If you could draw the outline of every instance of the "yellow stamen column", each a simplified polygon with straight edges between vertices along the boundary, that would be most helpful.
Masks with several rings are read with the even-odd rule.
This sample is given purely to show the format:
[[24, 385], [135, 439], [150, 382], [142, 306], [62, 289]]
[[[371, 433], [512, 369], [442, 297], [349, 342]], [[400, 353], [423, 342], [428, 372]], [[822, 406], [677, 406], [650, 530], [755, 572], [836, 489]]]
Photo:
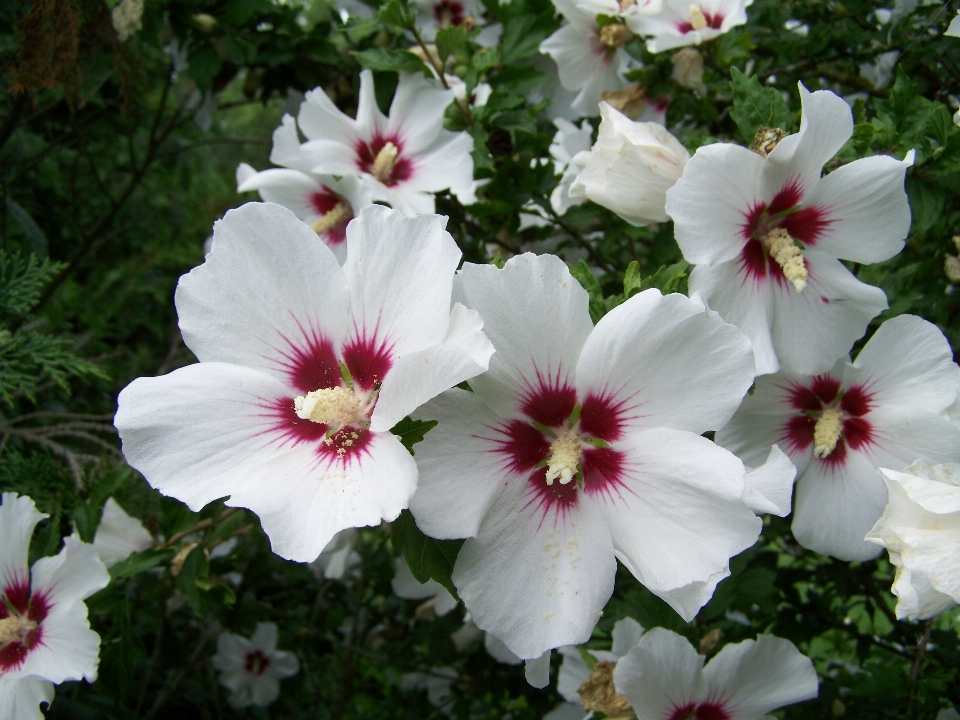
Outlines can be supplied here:
[[842, 422], [843, 416], [841, 412], [833, 408], [829, 408], [824, 410], [821, 416], [816, 423], [814, 430], [814, 455], [819, 458], [825, 458], [831, 454], [836, 447], [842, 432]]
[[391, 142], [387, 142], [378, 153], [374, 161], [371, 172], [380, 182], [387, 183], [391, 177], [399, 150], [397, 146]]
[[781, 228], [776, 228], [767, 234], [762, 240], [764, 247], [782, 269], [785, 277], [792, 283], [798, 292], [802, 292], [807, 285], [808, 273], [802, 253], [791, 236]]

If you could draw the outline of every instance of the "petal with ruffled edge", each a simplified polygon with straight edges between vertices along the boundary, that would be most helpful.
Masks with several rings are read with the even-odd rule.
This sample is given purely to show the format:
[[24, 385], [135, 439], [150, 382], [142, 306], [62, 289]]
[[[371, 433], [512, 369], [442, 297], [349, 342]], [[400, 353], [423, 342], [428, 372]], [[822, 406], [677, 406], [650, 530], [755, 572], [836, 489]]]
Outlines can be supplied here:
[[31, 498], [10, 492], [2, 493], [2, 504], [0, 504], [0, 596], [15, 594], [26, 599], [29, 590], [30, 576], [27, 563], [29, 546], [36, 525], [43, 519], [50, 516], [38, 511], [34, 502]]
[[473, 162], [471, 154], [473, 149], [473, 138], [465, 133], [454, 133], [442, 130], [428, 147], [415, 157], [411, 158], [414, 170], [409, 179], [397, 185], [396, 192], [405, 197], [411, 196], [415, 193], [431, 193], [449, 188], [455, 194], [468, 192], [473, 184]]
[[[496, 349], [487, 372], [471, 380], [471, 386], [482, 400], [504, 418], [514, 418], [525, 415], [545, 424], [556, 426], [550, 407], [574, 396], [574, 373], [581, 350], [593, 327], [589, 315], [587, 293], [573, 277], [563, 261], [552, 255], [538, 256], [529, 253], [511, 258], [500, 271], [495, 266], [466, 264], [458, 274], [455, 284], [455, 297], [466, 306], [479, 312], [484, 319], [484, 331]], [[566, 413], [573, 409], [574, 399]]]
[[611, 647], [610, 652], [617, 657], [623, 657], [637, 644], [645, 631], [642, 625], [631, 617], [625, 617], [615, 623], [611, 636]]
[[584, 344], [576, 370], [576, 385], [586, 413], [591, 413], [591, 403], [602, 404], [615, 411], [605, 422], [617, 425], [601, 436], [608, 441], [622, 433], [641, 428], [667, 427], [701, 433], [721, 427], [731, 418], [754, 379], [754, 365], [750, 341], [737, 328], [722, 321], [716, 313], [707, 312], [703, 305], [679, 294], [663, 296], [655, 288], [638, 294], [605, 315]]
[[38, 677], [12, 677], [2, 676], [0, 680], [0, 718], [9, 718], [13, 720], [42, 720], [45, 716], [38, 707], [42, 703], [53, 703], [55, 690], [53, 683]]
[[686, 639], [671, 631], [657, 627], [647, 632], [630, 652], [618, 662], [614, 671], [614, 682], [617, 692], [628, 699], [637, 716], [641, 718], [669, 718], [676, 709], [694, 706], [707, 698], [708, 688], [702, 671], [703, 659]]
[[819, 688], [817, 674], [812, 662], [788, 640], [768, 635], [759, 635], [757, 639], [726, 645], [704, 668], [703, 673], [711, 692], [711, 697], [719, 698], [729, 720], [754, 720], [778, 708], [817, 697]]
[[898, 619], [926, 620], [954, 607], [959, 603], [956, 599], [935, 589], [927, 576], [920, 572], [915, 572], [903, 564], [898, 553], [890, 553], [890, 560], [897, 568], [891, 591], [897, 598], [896, 615]]
[[736, 326], [747, 335], [752, 344], [757, 375], [773, 374], [780, 368], [771, 334], [771, 318], [773, 311], [773, 294], [772, 283], [765, 278], [757, 277], [749, 272], [742, 258], [709, 265], [698, 265], [693, 268], [689, 282], [689, 293], [702, 295], [703, 300], [727, 322]]
[[460, 551], [452, 577], [460, 596], [479, 627], [498, 636], [518, 657], [530, 660], [538, 658], [551, 648], [585, 642], [599, 619], [602, 610], [613, 591], [616, 563], [609, 533], [601, 516], [591, 499], [580, 494], [572, 504], [553, 503], [536, 485], [515, 481], [501, 492], [481, 524], [477, 537], [468, 539]]
[[102, 562], [108, 568], [135, 553], [152, 547], [153, 539], [139, 520], [127, 514], [119, 504], [111, 497], [105, 503], [100, 521], [93, 540], [93, 546]]
[[451, 314], [447, 336], [441, 344], [401, 356], [387, 374], [381, 386], [378, 402], [371, 424], [371, 431], [386, 431], [425, 402], [446, 390], [485, 371], [495, 350], [482, 331], [483, 323], [478, 313], [457, 303]]
[[[359, 112], [356, 120], [350, 118], [339, 110], [322, 89], [318, 88], [306, 93], [305, 99], [300, 108], [296, 123], [309, 141], [324, 140], [352, 148], [360, 134], [365, 129], [361, 123], [361, 116]], [[369, 70], [361, 72], [361, 101], [368, 94], [367, 86], [373, 84], [372, 75]]]
[[501, 449], [508, 437], [504, 421], [488, 409], [475, 394], [458, 389], [452, 389], [423, 406], [415, 415], [420, 419], [438, 421], [438, 426], [431, 430], [416, 447], [416, 459], [420, 474], [418, 488], [409, 507], [421, 529], [433, 538], [447, 539], [477, 536], [483, 518], [493, 504], [495, 494], [507, 481], [522, 482], [521, 478], [509, 471], [509, 464]]
[[267, 669], [276, 677], [281, 678], [291, 677], [299, 672], [299, 662], [297, 656], [291, 651], [273, 651], [271, 667]]
[[815, 245], [817, 249], [839, 258], [860, 263], [873, 263], [885, 261], [901, 251], [910, 227], [911, 216], [908, 200], [904, 188], [904, 175], [913, 162], [912, 151], [904, 161], [887, 156], [862, 158], [839, 168], [816, 182], [804, 199], [804, 206], [822, 208], [822, 228], [816, 238]]
[[[584, 490], [596, 503], [609, 529], [618, 558], [637, 579], [655, 594], [681, 588], [695, 582], [706, 582], [713, 574], [725, 572], [730, 558], [755, 543], [763, 524], [741, 501], [744, 471], [742, 463], [732, 454], [700, 436], [687, 432], [663, 429], [651, 429], [631, 434], [610, 448], [621, 457], [618, 475], [592, 485], [590, 474], [585, 470]], [[699, 609], [665, 599], [689, 622]]]
[[762, 201], [759, 180], [763, 159], [755, 153], [736, 145], [719, 143], [700, 147], [686, 165], [683, 175], [666, 194], [666, 213], [675, 221], [675, 236], [686, 260], [694, 265], [719, 263], [736, 259], [742, 251], [747, 238], [746, 234], [749, 212]]
[[820, 178], [823, 165], [836, 155], [853, 133], [853, 121], [851, 109], [844, 99], [829, 91], [822, 90], [811, 93], [798, 82], [802, 109], [801, 126], [800, 131], [781, 140], [765, 160], [762, 167], [761, 183], [770, 197], [764, 199], [769, 200], [785, 186], [794, 185], [803, 193], [811, 188]]
[[[161, 378], [138, 378], [120, 393], [115, 424], [121, 436], [124, 454], [128, 462], [145, 476], [153, 487], [184, 502], [196, 512], [211, 501], [230, 494], [240, 486], [246, 468], [287, 448], [320, 441], [317, 433], [293, 415], [293, 399], [288, 388], [278, 380], [263, 372], [225, 363], [201, 363], [181, 368]], [[262, 483], [255, 483], [262, 493]]]
[[835, 258], [813, 249], [808, 249], [803, 253], [809, 274], [807, 287], [800, 293], [787, 281], [770, 283], [774, 299], [773, 322], [771, 332], [780, 365], [794, 372], [811, 375], [830, 369], [838, 358], [847, 354], [855, 341], [863, 336], [870, 321], [888, 307], [886, 297], [881, 289], [860, 282]]
[[591, 672], [582, 656], [579, 648], [575, 646], [562, 646], [558, 651], [563, 658], [557, 681], [557, 691], [564, 699], [571, 703], [576, 703], [583, 713], [578, 690], [589, 677]]
[[453, 102], [454, 91], [439, 88], [432, 82], [419, 73], [401, 73], [395, 94], [390, 109], [389, 118], [386, 125], [388, 135], [396, 133], [403, 142], [403, 150], [405, 154], [418, 155], [429, 147], [442, 132], [445, 109]]
[[625, 63], [624, 53], [619, 49], [608, 57], [606, 47], [600, 42], [595, 25], [591, 22], [576, 21], [568, 17], [572, 21], [562, 26], [539, 45], [541, 53], [548, 54], [556, 64], [560, 82], [565, 89], [578, 92], [570, 107], [580, 116], [595, 116], [599, 114], [599, 103], [603, 92], [618, 90], [626, 84], [621, 75], [621, 69]]
[[[310, 562], [316, 559], [335, 534], [344, 528], [377, 525], [383, 520], [392, 521], [407, 507], [417, 485], [417, 467], [411, 455], [395, 436], [388, 433], [369, 432], [358, 452], [340, 457], [307, 444], [285, 449], [246, 469], [227, 503], [232, 506], [249, 508], [257, 514], [276, 554], [298, 562]], [[266, 478], [270, 479], [269, 493], [263, 484]]]
[[745, 490], [742, 498], [745, 504], [758, 515], [769, 513], [785, 518], [791, 511], [791, 500], [794, 482], [798, 470], [790, 459], [777, 445], [773, 445], [764, 464], [756, 468], [747, 470], [745, 477]]
[[281, 123], [273, 133], [273, 144], [270, 156], [270, 161], [279, 166], [293, 169], [308, 173], [313, 166], [312, 160], [303, 154], [296, 121], [290, 114], [284, 114]]
[[951, 348], [943, 334], [935, 325], [916, 316], [902, 315], [885, 321], [860, 352], [855, 362], [844, 374], [844, 386], [858, 385], [870, 395], [872, 403], [876, 405], [897, 405], [939, 414], [952, 405], [960, 388], [960, 378]]
[[290, 210], [274, 204], [250, 203], [228, 213], [214, 225], [214, 247], [204, 263], [180, 279], [175, 297], [183, 339], [201, 362], [220, 361], [263, 370], [300, 393], [318, 389], [316, 371], [307, 367], [317, 356], [333, 355], [348, 328], [349, 291], [337, 259], [311, 228], [299, 220]]

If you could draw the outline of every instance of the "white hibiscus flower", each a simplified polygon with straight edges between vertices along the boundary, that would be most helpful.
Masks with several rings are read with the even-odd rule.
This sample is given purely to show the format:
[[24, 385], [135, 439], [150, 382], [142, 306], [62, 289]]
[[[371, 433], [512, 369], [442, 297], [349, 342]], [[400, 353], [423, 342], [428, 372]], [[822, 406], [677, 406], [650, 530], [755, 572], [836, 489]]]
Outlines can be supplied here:
[[933, 465], [924, 460], [919, 460], [901, 472], [885, 469], [879, 470], [888, 490], [888, 500], [882, 516], [866, 537], [867, 541], [888, 549], [890, 560], [897, 567], [892, 592], [898, 597], [897, 618], [927, 619], [960, 604], [960, 465], [953, 463]]
[[2, 493], [0, 508], [0, 719], [41, 720], [40, 703], [52, 703], [55, 685], [67, 681], [85, 679], [90, 683], [96, 679], [99, 658], [100, 638], [90, 627], [84, 600], [108, 584], [110, 576], [93, 547], [74, 536], [65, 539], [63, 548], [57, 556], [38, 559], [30, 569], [27, 564], [30, 541], [37, 522], [49, 516], [38, 512], [32, 499], [12, 493]]
[[750, 344], [744, 335], [687, 297], [646, 290], [612, 311], [594, 328], [588, 313], [588, 296], [557, 257], [526, 255], [511, 258], [504, 267], [466, 265], [458, 276], [458, 297], [485, 317], [485, 329], [497, 349], [488, 372], [471, 380], [474, 393], [452, 389], [419, 410], [417, 415], [441, 421], [417, 448], [421, 485], [410, 506], [420, 529], [437, 538], [467, 538], [456, 562], [452, 580], [477, 625], [500, 638], [518, 657], [539, 662], [528, 664], [528, 677], [540, 678], [550, 648], [586, 642], [612, 592], [617, 560], [688, 620], [693, 617], [728, 571], [729, 558], [754, 543], [762, 524], [740, 500], [744, 487], [744, 466], [732, 455], [699, 435], [728, 421], [753, 379]]
[[249, 639], [226, 631], [218, 637], [217, 652], [212, 658], [212, 665], [220, 672], [219, 682], [231, 691], [229, 702], [235, 708], [244, 708], [252, 705], [264, 707], [276, 700], [280, 691], [280, 680], [298, 674], [299, 662], [294, 652], [277, 650], [278, 634], [277, 625], [271, 622], [258, 623], [253, 634]]
[[890, 258], [901, 250], [910, 225], [910, 212], [903, 186], [904, 174], [912, 162], [912, 151], [903, 162], [885, 155], [859, 159], [821, 177], [822, 166], [840, 149], [853, 132], [852, 112], [843, 99], [826, 90], [810, 93], [801, 85], [802, 115], [801, 132], [783, 138], [766, 158], [741, 146], [721, 143], [699, 148], [687, 165], [682, 178], [667, 192], [666, 213], [675, 220], [675, 235], [686, 260], [695, 265], [690, 278], [690, 292], [697, 292], [727, 321], [739, 326], [753, 341], [758, 374], [773, 373], [781, 366], [793, 372], [812, 374], [829, 369], [863, 334], [870, 320], [888, 306], [882, 290], [859, 282], [839, 260], [873, 264]]
[[579, 127], [565, 118], [556, 118], [553, 122], [558, 129], [548, 150], [553, 160], [555, 173], [561, 176], [561, 180], [551, 194], [551, 206], [558, 215], [562, 215], [571, 207], [586, 202], [586, 198], [573, 199], [570, 195], [570, 187], [583, 168], [573, 159], [580, 153], [589, 150], [592, 144], [593, 128], [587, 120], [583, 120]]
[[812, 377], [783, 373], [758, 379], [754, 393], [748, 396], [729, 424], [715, 435], [718, 443], [736, 453], [747, 464], [761, 461], [773, 443], [779, 444], [799, 470], [792, 529], [801, 546], [845, 560], [865, 560], [877, 556], [882, 550], [862, 539], [880, 518], [888, 497], [877, 468], [903, 467], [923, 457], [935, 462], [960, 462], [960, 430], [941, 414], [957, 399], [960, 376], [947, 340], [934, 325], [915, 316], [903, 315], [884, 322], [853, 362], [842, 360], [830, 371]]
[[777, 708], [818, 697], [818, 678], [812, 662], [787, 640], [768, 635], [725, 646], [704, 666], [704, 657], [682, 636], [663, 628], [654, 628], [643, 636], [635, 647], [617, 663], [614, 673], [615, 688], [628, 700], [637, 718], [661, 718], [668, 720], [757, 720]]
[[409, 218], [381, 206], [366, 207], [347, 229], [348, 258], [342, 269], [327, 246], [288, 210], [275, 205], [252, 203], [230, 212], [215, 225], [213, 249], [204, 264], [182, 277], [175, 297], [184, 340], [201, 362], [160, 377], [137, 379], [120, 394], [116, 420], [126, 458], [154, 487], [196, 509], [229, 494], [228, 504], [256, 511], [276, 553], [288, 559], [312, 562], [339, 530], [393, 520], [406, 505], [417, 484], [417, 465], [390, 428], [426, 400], [485, 369], [493, 349], [483, 334], [478, 313], [451, 304], [453, 274], [461, 255], [439, 216]]
[[747, 19], [745, 8], [751, 4], [753, 0], [702, 0], [692, 3], [688, 0], [663, 0], [662, 6], [658, 12], [650, 14], [640, 13], [627, 16], [627, 23], [636, 34], [648, 37], [646, 44], [649, 51], [654, 53], [682, 46], [695, 45], [712, 40], [736, 26], [744, 24]]
[[449, 189], [464, 205], [475, 202], [473, 180], [472, 137], [464, 132], [455, 133], [443, 129], [444, 111], [453, 100], [454, 91], [437, 88], [435, 83], [419, 74], [402, 74], [387, 118], [377, 107], [372, 72], [365, 70], [361, 73], [360, 99], [355, 120], [340, 111], [322, 90], [316, 89], [307, 93], [296, 121], [308, 140], [300, 149], [314, 173], [339, 176], [357, 175], [369, 195], [375, 200], [387, 202], [405, 214], [430, 214], [435, 211], [434, 192]]

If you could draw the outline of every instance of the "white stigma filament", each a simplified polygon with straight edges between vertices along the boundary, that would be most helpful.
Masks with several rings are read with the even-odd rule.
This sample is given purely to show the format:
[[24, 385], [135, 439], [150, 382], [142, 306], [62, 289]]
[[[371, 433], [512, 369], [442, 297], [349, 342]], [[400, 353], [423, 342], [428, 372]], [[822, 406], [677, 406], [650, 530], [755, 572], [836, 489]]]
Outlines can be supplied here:
[[29, 632], [37, 627], [36, 623], [25, 618], [14, 615], [0, 620], [0, 648], [10, 643], [15, 642], [25, 643]]
[[791, 282], [798, 292], [802, 292], [807, 285], [808, 273], [803, 256], [793, 239], [783, 228], [775, 228], [762, 238], [762, 242], [764, 247], [781, 268], [787, 280]]
[[599, 35], [601, 41], [606, 47], [617, 48], [622, 47], [632, 39], [633, 35], [629, 28], [623, 24], [612, 24], [601, 27]]
[[344, 223], [353, 217], [353, 212], [352, 208], [348, 202], [341, 200], [325, 214], [319, 219], [309, 226], [320, 236], [337, 226]]
[[546, 475], [546, 483], [549, 487], [556, 479], [563, 485], [570, 483], [578, 470], [582, 454], [582, 449], [579, 439], [574, 436], [564, 435], [553, 442]]
[[699, 6], [691, 3], [689, 10], [690, 10], [691, 25], [694, 30], [698, 31], [702, 30], [708, 26], [706, 18], [703, 12]]
[[831, 454], [836, 447], [842, 431], [842, 422], [843, 416], [841, 412], [832, 408], [826, 408], [817, 421], [814, 430], [814, 455], [819, 458], [825, 458]]
[[390, 180], [399, 151], [398, 147], [393, 143], [388, 141], [379, 151], [374, 161], [371, 172], [380, 182], [385, 184]]
[[294, 402], [296, 415], [303, 419], [331, 426], [334, 432], [345, 425], [352, 424], [364, 419], [361, 401], [353, 392], [341, 386], [321, 389], [295, 398]]

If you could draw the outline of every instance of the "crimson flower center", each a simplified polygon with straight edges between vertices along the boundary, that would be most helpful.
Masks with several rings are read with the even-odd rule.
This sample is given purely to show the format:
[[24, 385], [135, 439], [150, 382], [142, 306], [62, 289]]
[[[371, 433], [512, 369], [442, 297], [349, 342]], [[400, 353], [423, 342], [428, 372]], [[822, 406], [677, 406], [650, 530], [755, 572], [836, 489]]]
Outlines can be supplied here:
[[271, 661], [261, 650], [254, 650], [246, 654], [245, 659], [245, 670], [249, 673], [258, 676], [263, 674], [269, 666]]

